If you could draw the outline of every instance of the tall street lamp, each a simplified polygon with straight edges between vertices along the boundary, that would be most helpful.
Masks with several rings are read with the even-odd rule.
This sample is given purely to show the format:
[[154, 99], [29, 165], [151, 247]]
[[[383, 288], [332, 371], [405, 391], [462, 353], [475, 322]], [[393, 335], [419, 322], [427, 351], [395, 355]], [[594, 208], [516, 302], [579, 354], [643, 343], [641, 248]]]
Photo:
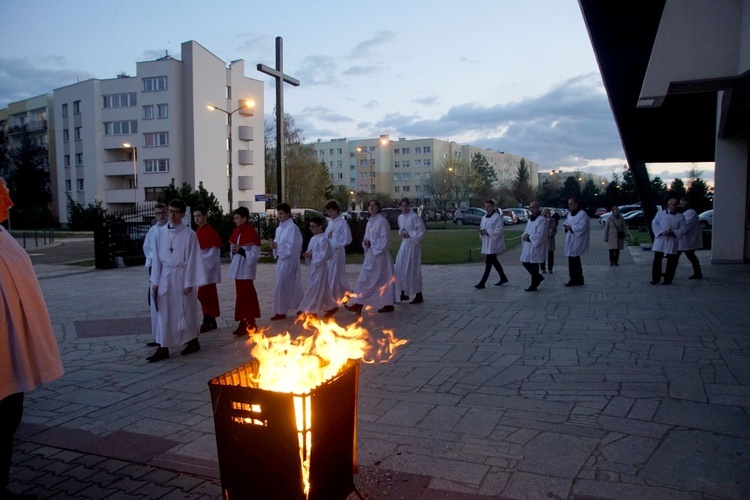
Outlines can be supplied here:
[[133, 172], [133, 179], [134, 199], [134, 203], [137, 207], [138, 188], [137, 183], [137, 161], [136, 157], [137, 153], [137, 149], [135, 145], [131, 145], [130, 143], [123, 143], [123, 147], [128, 148], [132, 148]]
[[[227, 170], [228, 182], [228, 196], [229, 212], [231, 213], [233, 209], [233, 190], [232, 151], [233, 147], [232, 140], [232, 115], [243, 109], [255, 107], [255, 102], [251, 100], [245, 100], [240, 107], [232, 111], [228, 111], [215, 106], [211, 104], [207, 105], [207, 109], [220, 111], [226, 114], [228, 127], [228, 166]], [[246, 115], [252, 117], [253, 113]]]

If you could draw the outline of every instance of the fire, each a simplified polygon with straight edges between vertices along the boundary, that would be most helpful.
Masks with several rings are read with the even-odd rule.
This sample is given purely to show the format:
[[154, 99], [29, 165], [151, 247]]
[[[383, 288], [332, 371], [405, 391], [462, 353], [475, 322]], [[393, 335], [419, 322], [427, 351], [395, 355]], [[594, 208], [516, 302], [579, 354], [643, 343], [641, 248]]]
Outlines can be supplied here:
[[360, 360], [366, 363], [386, 362], [392, 358], [397, 348], [407, 343], [406, 339], [397, 339], [391, 330], [382, 330], [382, 335], [376, 338], [362, 326], [362, 316], [349, 325], [341, 326], [333, 318], [319, 319], [312, 315], [306, 315], [300, 320], [304, 329], [314, 333], [294, 337], [288, 332], [268, 337], [262, 332], [251, 333], [248, 342], [252, 344], [251, 355], [260, 363], [257, 372], [252, 381], [260, 389], [294, 394], [295, 412], [305, 493], [309, 493], [309, 463], [311, 447], [311, 416], [310, 398], [304, 394], [340, 373], [349, 360]]

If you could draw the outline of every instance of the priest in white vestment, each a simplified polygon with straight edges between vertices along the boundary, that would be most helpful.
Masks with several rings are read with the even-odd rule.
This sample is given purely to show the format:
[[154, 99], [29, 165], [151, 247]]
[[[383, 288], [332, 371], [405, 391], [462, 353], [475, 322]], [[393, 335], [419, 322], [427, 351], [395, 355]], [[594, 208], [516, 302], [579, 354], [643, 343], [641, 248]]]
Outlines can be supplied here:
[[548, 229], [547, 219], [540, 212], [540, 204], [534, 200], [529, 206], [531, 215], [522, 236], [522, 249], [520, 259], [524, 268], [528, 271], [531, 276], [531, 284], [525, 291], [530, 292], [537, 291], [537, 287], [544, 279], [539, 270], [540, 264], [544, 263], [547, 249]]
[[580, 286], [584, 286], [584, 279], [581, 261], [581, 256], [588, 253], [590, 237], [590, 223], [588, 214], [583, 210], [580, 209], [580, 201], [576, 198], [570, 198], [568, 201], [569, 212], [563, 225], [566, 238], [565, 243], [565, 254], [568, 258], [569, 274], [569, 281], [564, 285], [567, 287]]
[[662, 261], [666, 255], [667, 262], [663, 277], [663, 285], [671, 285], [675, 274], [679, 256], [678, 249], [679, 240], [684, 236], [686, 223], [684, 217], [678, 210], [679, 205], [677, 199], [668, 199], [667, 210], [658, 212], [652, 222], [652, 227], [654, 238], [652, 249], [654, 256], [652, 264], [652, 277], [651, 284], [656, 285], [660, 283], [662, 278]]
[[291, 218], [291, 207], [286, 203], [282, 203], [277, 206], [277, 213], [279, 222], [272, 245], [274, 258], [277, 259], [276, 280], [271, 320], [277, 320], [284, 319], [288, 310], [292, 309], [296, 312], [299, 307], [303, 294], [301, 279], [300, 263], [303, 241], [301, 231]]
[[329, 275], [328, 275], [332, 291], [338, 302], [342, 302], [345, 297], [352, 290], [346, 276], [346, 256], [345, 247], [352, 242], [352, 237], [350, 228], [348, 222], [341, 214], [341, 208], [336, 200], [330, 200], [323, 206], [330, 220], [325, 233], [331, 245], [333, 254], [331, 259], [328, 261]]
[[[155, 249], [155, 243], [157, 232], [166, 225], [168, 220], [166, 204], [159, 202], [154, 205], [154, 215], [155, 221], [148, 231], [144, 239], [143, 248], [145, 259], [145, 264], [150, 276]], [[151, 330], [154, 340], [147, 343], [150, 348], [159, 346], [155, 340], [157, 335], [158, 327], [158, 314], [155, 305], [151, 299], [152, 295], [150, 282], [149, 281], [148, 292], [148, 302], [150, 310], [151, 322]]]
[[399, 207], [402, 211], [398, 218], [399, 235], [402, 239], [395, 263], [395, 273], [397, 281], [397, 288], [401, 291], [400, 301], [408, 301], [410, 295], [415, 294], [415, 298], [410, 302], [414, 304], [423, 303], [421, 263], [421, 241], [426, 232], [424, 223], [417, 213], [411, 209], [409, 198], [403, 198], [400, 202]]
[[337, 301], [333, 294], [329, 277], [329, 263], [333, 254], [330, 241], [324, 231], [325, 220], [321, 217], [313, 217], [308, 224], [313, 235], [308, 245], [307, 251], [303, 254], [307, 265], [308, 272], [307, 276], [308, 286], [303, 298], [299, 307], [300, 312], [316, 315], [322, 311], [324, 312], [324, 317], [329, 317], [338, 312]]

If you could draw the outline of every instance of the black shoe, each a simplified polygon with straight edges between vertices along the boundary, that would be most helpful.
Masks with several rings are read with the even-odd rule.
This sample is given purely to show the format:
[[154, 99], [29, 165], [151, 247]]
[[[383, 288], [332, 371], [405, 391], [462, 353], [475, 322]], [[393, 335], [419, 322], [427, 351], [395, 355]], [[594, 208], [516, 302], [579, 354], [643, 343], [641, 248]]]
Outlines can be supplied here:
[[419, 293], [417, 293], [415, 297], [410, 303], [411, 304], [419, 304], [424, 302], [423, 296], [421, 292]]
[[338, 309], [340, 308], [336, 307], [329, 310], [325, 311], [324, 316], [324, 318], [328, 318], [332, 316], [337, 312], [340, 310]]
[[552, 268], [551, 270], [550, 268], [548, 271], [549, 274], [552, 274], [553, 272]]
[[201, 349], [199, 342], [197, 338], [196, 338], [186, 343], [186, 347], [182, 350], [180, 354], [183, 355], [188, 355], [197, 352]]
[[662, 282], [662, 285], [671, 285], [673, 284], [672, 281], [668, 281], [664, 280], [666, 281]]
[[485, 287], [486, 286], [482, 283], [480, 283], [473, 286], [477, 289], [484, 289]]
[[615, 262], [617, 263], [614, 263], [614, 266], [618, 266], [619, 268], [619, 263]]
[[160, 347], [160, 344], [154, 341], [150, 342], [149, 341], [146, 345], [149, 347]]
[[401, 292], [400, 299], [401, 302], [405, 302], [409, 301], [409, 296], [407, 295], [403, 292]]
[[232, 332], [234, 336], [240, 337], [248, 335], [250, 332], [254, 332], [257, 328], [255, 323], [240, 322], [237, 328]]
[[218, 328], [216, 323], [215, 322], [211, 323], [207, 322], [205, 322], [201, 324], [199, 332], [202, 333], [206, 333], [210, 331], [215, 330]]
[[393, 312], [395, 309], [393, 305], [387, 305], [383, 307], [379, 309], [378, 308], [378, 313], [382, 313]]
[[658, 281], [650, 281], [650, 284], [653, 285], [658, 285], [661, 283]]
[[507, 277], [505, 276], [503, 276], [498, 283], [495, 284], [495, 286], [501, 286], [509, 281]]
[[166, 359], [170, 357], [168, 348], [159, 347], [152, 356], [146, 358], [150, 363], [157, 362]]
[[353, 312], [357, 314], [361, 314], [363, 308], [362, 304], [358, 304], [348, 305], [348, 304], [344, 306], [347, 311]]
[[281, 320], [286, 318], [286, 314], [276, 314], [269, 318], [273, 321]]
[[564, 286], [568, 287], [583, 286], [585, 282], [581, 281], [577, 281], [571, 280], [569, 282], [564, 285]]
[[699, 280], [703, 278], [702, 274], [696, 274], [689, 276], [688, 280], [689, 279], [696, 280]]
[[528, 292], [535, 292], [539, 289], [536, 288], [538, 287], [533, 285], [523, 291]]

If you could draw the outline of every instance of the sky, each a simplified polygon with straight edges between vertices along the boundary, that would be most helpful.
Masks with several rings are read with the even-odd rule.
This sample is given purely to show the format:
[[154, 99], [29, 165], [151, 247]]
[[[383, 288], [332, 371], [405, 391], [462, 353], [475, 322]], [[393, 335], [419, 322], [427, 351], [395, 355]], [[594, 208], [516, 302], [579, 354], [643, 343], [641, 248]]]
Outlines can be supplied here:
[[[625, 156], [577, 0], [467, 0], [460, 2], [441, 0], [383, 0], [371, 3], [339, 0], [225, 1], [164, 0], [115, 3], [93, 0], [0, 0], [0, 29], [4, 40], [0, 47], [0, 107], [90, 78], [109, 79], [122, 72], [135, 76], [136, 62], [153, 60], [167, 53], [180, 60], [180, 43], [193, 39], [225, 62], [245, 59], [245, 76], [265, 82], [265, 113], [273, 113], [275, 102], [275, 80], [255, 69], [259, 62], [275, 68], [275, 37], [284, 38], [284, 72], [301, 81], [300, 87], [284, 86], [284, 110], [293, 117], [307, 142], [337, 138], [363, 139], [388, 134], [391, 139], [438, 138], [523, 156], [539, 164], [540, 171], [558, 169], [603, 175], [608, 178], [623, 171]], [[709, 183], [713, 182], [713, 164], [649, 165], [650, 173], [668, 182], [695, 167]]]

